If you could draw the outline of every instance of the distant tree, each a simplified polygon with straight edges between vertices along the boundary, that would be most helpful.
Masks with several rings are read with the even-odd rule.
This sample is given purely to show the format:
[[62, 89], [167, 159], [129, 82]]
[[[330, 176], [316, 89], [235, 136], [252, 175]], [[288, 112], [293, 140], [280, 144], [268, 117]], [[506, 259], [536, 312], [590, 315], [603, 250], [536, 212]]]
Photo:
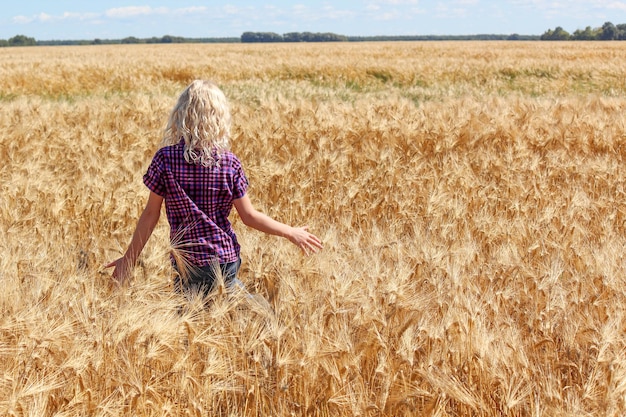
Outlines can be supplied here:
[[548, 29], [547, 31], [542, 34], [540, 39], [543, 40], [552, 40], [553, 35], [554, 31], [552, 29]]
[[127, 37], [122, 39], [121, 42], [123, 44], [136, 44], [140, 43], [140, 40], [138, 38], [134, 37], [130, 36], [132, 37]]
[[186, 42], [186, 39], [181, 37], [177, 37], [169, 35], [164, 35], [162, 38], [154, 37], [143, 40], [143, 42], [150, 44], [157, 44], [162, 43], [166, 44], [173, 43], [182, 43]]
[[95, 45], [100, 45], [102, 44], [102, 40], [98, 38], [97, 38], [91, 43]]
[[315, 34], [314, 34], [310, 32], [303, 32], [302, 34], [301, 32], [302, 41], [307, 42], [314, 42], [315, 40]]
[[556, 40], [569, 40], [570, 38], [570, 34], [561, 27], [560, 26], [555, 28], [555, 30], [553, 34], [553, 39]]
[[244, 32], [241, 36], [241, 42], [246, 42], [246, 43], [258, 41], [256, 39], [256, 34], [253, 32]]
[[300, 32], [291, 32], [283, 34], [283, 38], [284, 42], [302, 42], [303, 40]]
[[244, 43], [269, 42], [283, 42], [283, 37], [277, 33], [269, 32], [244, 32], [241, 36], [241, 42]]
[[348, 37], [346, 36], [333, 33], [322, 33], [300, 32], [292, 32], [283, 34], [283, 41], [286, 42], [337, 42], [348, 41]]
[[34, 38], [25, 36], [26, 35], [16, 35], [8, 40], [8, 45], [11, 46], [33, 46], [37, 44], [36, 40]]
[[334, 33], [330, 33], [326, 32], [327, 33], [317, 33], [314, 37], [316, 42], [336, 42], [347, 41], [347, 37], [343, 35], [339, 35]]
[[332, 33], [292, 32], [283, 34], [282, 36], [271, 32], [244, 32], [241, 37], [241, 42], [247, 43], [256, 42], [327, 42], [348, 41], [348, 37]]
[[571, 39], [576, 40], [588, 41], [593, 40], [597, 40], [598, 38], [598, 30], [594, 30], [589, 26], [587, 26], [584, 31], [579, 29], [576, 30], [572, 35]]
[[614, 40], [618, 39], [618, 30], [616, 26], [612, 23], [610, 22], [605, 22], [603, 26], [602, 27], [601, 32], [599, 38], [601, 40]]
[[626, 24], [621, 24], [615, 25], [610, 22], [605, 22], [602, 27], [596, 28], [592, 28], [588, 26], [583, 30], [578, 29], [570, 36], [563, 28], [558, 27], [554, 30], [548, 30], [539, 38], [542, 40], [565, 40], [569, 39], [574, 40], [626, 40]]
[[569, 40], [570, 38], [570, 34], [562, 28], [563, 27], [557, 26], [553, 32], [553, 30], [549, 30], [544, 33], [541, 37], [541, 40], [556, 40], [560, 41], [565, 40]]
[[8, 41], [3, 39], [0, 39], [0, 47], [8, 47], [9, 45]]

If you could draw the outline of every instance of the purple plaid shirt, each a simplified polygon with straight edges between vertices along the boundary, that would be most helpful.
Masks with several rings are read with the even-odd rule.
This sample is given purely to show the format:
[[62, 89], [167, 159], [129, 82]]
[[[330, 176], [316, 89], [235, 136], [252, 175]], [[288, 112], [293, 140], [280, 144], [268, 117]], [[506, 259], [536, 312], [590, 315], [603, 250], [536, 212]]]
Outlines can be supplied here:
[[221, 263], [235, 262], [239, 259], [240, 247], [228, 217], [233, 205], [233, 201], [242, 197], [246, 194], [248, 183], [241, 164], [237, 157], [229, 151], [219, 156], [219, 165], [208, 168], [201, 165], [187, 163], [183, 156], [184, 142], [162, 148], [156, 153], [143, 179], [145, 185], [153, 192], [164, 197], [167, 216], [170, 226], [170, 240], [188, 255], [189, 261], [198, 266], [208, 266], [216, 259]]

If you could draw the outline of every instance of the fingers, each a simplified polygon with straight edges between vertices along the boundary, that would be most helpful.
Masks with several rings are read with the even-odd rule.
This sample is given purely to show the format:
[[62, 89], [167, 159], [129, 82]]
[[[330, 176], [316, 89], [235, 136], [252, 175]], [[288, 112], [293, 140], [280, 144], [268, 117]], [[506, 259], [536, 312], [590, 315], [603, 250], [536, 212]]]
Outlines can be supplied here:
[[127, 281], [128, 275], [121, 271], [117, 269], [115, 269], [111, 277], [111, 281], [115, 284], [116, 288], [121, 286]]
[[120, 287], [124, 284], [126, 280], [122, 277], [117, 277], [113, 276], [112, 275], [111, 280], [115, 286], [115, 287], [119, 288]]
[[298, 245], [305, 254], [308, 255], [315, 253], [322, 249], [323, 249], [323, 245], [320, 239], [316, 236], [308, 232], [308, 226], [304, 226], [299, 229], [304, 233]]
[[104, 268], [116, 267], [120, 265], [121, 265], [124, 260], [123, 256], [122, 258], [119, 258], [111, 262], [104, 266]]
[[121, 286], [127, 279], [129, 274], [128, 267], [124, 263], [124, 258], [120, 258], [104, 266], [104, 268], [109, 268], [113, 267], [114, 269], [111, 275], [111, 279], [117, 287]]
[[323, 249], [323, 245], [321, 241], [315, 236], [313, 235], [312, 234], [307, 242], [307, 246], [314, 252], [316, 252], [319, 250]]

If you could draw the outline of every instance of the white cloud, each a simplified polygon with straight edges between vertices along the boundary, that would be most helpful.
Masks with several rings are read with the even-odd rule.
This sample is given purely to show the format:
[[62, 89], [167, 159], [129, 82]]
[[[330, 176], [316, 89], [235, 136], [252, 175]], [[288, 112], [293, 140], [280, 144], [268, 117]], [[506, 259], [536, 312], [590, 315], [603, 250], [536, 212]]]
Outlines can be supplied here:
[[292, 10], [297, 14], [306, 13], [308, 10], [307, 6], [300, 4], [295, 4], [297, 5], [293, 5]]
[[[70, 12], [65, 12], [59, 15], [51, 15], [43, 12], [35, 15], [29, 16], [20, 15], [12, 17], [12, 22], [18, 24], [29, 24], [37, 22], [41, 23], [65, 21], [96, 21], [101, 18], [118, 19], [126, 19], [134, 17], [173, 14], [180, 15], [195, 15], [208, 12], [208, 8], [204, 6], [199, 6], [180, 8], [172, 10], [166, 7], [160, 7], [154, 8], [150, 6], [130, 6], [124, 7], [108, 9], [101, 13], [89, 12], [84, 13]], [[223, 11], [236, 14], [237, 10], [230, 10], [225, 6]]]
[[20, 15], [12, 18], [13, 23], [22, 24], [29, 24], [35, 22], [43, 23], [50, 22], [68, 21], [75, 20], [89, 20], [94, 19], [99, 17], [100, 15], [96, 13], [80, 13], [64, 12], [63, 14], [55, 16], [43, 12], [32, 16], [26, 16]]
[[348, 19], [354, 17], [355, 13], [356, 12], [348, 10], [336, 9], [334, 6], [329, 5], [322, 7], [322, 16], [329, 19], [333, 20], [337, 20]]
[[105, 11], [105, 16], [113, 18], [124, 18], [140, 16], [157, 15], [161, 15], [169, 13], [169, 9], [165, 7], [155, 8], [150, 7], [152, 6], [129, 6], [127, 7], [113, 8]]
[[365, 9], [369, 11], [387, 10], [390, 6], [396, 7], [407, 6], [415, 6], [419, 4], [419, 0], [373, 0], [375, 1], [370, 1], [366, 4]]
[[381, 4], [396, 5], [414, 5], [419, 3], [419, 1], [417, 0], [380, 0], [376, 2]]
[[469, 10], [462, 4], [458, 6], [456, 5], [458, 2], [451, 4], [447, 4], [443, 2], [439, 2], [436, 7], [435, 10], [437, 16], [443, 18], [466, 18], [469, 14]]
[[60, 17], [57, 19], [50, 15], [45, 13], [41, 13], [35, 17], [35, 19], [41, 22], [45, 22], [55, 20], [59, 20], [62, 18]]
[[607, 9], [616, 10], [626, 11], [626, 2], [620, 1], [614, 1], [607, 4], [605, 4], [605, 6]]
[[396, 19], [400, 17], [400, 13], [396, 11], [388, 11], [390, 12], [385, 12], [381, 14], [378, 16], [378, 20], [387, 21], [395, 20]]
[[21, 15], [17, 15], [19, 16], [15, 16], [12, 18], [12, 22], [18, 24], [28, 24], [33, 22], [34, 20], [34, 18]]
[[180, 15], [191, 15], [204, 13], [208, 11], [208, 8], [205, 6], [191, 6], [193, 7], [188, 7], [176, 9], [172, 12]]
[[[427, 11], [420, 6], [420, 0], [377, 0], [368, 2], [365, 7], [365, 11], [370, 18], [379, 21], [406, 20], [410, 20], [414, 18], [418, 15], [424, 14]], [[459, 1], [477, 1], [475, 0], [456, 0]]]
[[96, 13], [82, 13], [64, 12], [62, 16], [60, 16], [60, 20], [87, 20], [96, 19], [100, 17], [100, 15]]
[[229, 15], [239, 15], [243, 13], [243, 9], [239, 7], [227, 4], [222, 7], [221, 10], [225, 13]]
[[536, 13], [546, 18], [555, 19], [571, 18], [582, 21], [589, 21], [590, 18], [610, 18], [611, 13], [626, 11], [626, 1], [586, 0], [571, 0], [567, 1], [561, 0], [507, 0], [511, 5], [525, 9]]

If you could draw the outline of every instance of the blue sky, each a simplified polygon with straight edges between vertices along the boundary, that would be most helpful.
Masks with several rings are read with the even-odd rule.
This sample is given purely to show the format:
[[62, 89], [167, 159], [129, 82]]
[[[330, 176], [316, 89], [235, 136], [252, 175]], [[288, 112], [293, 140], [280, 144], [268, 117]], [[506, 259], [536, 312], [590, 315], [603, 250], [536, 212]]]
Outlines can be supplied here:
[[96, 0], [86, 1], [64, 0], [19, 0], [4, 3], [0, 9], [0, 39], [7, 39], [20, 33], [38, 40], [119, 39], [129, 36], [141, 38], [168, 35], [188, 37], [237, 37], [246, 31], [275, 32], [281, 34], [289, 32], [330, 32], [354, 36], [391, 35], [409, 35], [480, 34], [485, 33], [539, 35], [549, 29], [559, 26], [570, 32], [590, 26], [599, 27], [605, 22], [626, 23], [626, 0], [367, 0], [327, 1], [237, 0], [220, 2], [195, 0], [124, 0], [110, 1]]

